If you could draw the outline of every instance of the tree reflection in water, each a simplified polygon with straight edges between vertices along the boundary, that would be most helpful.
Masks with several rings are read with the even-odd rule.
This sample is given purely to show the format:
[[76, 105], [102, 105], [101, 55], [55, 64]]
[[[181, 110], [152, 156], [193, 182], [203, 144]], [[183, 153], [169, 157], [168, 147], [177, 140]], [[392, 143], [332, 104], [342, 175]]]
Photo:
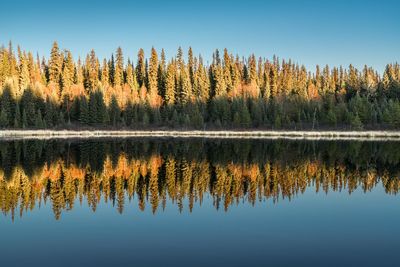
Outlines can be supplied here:
[[399, 189], [400, 144], [396, 142], [315, 141], [255, 140], [153, 139], [111, 139], [113, 140], [65, 141], [3, 141], [0, 145], [0, 206], [3, 213], [14, 218], [15, 214], [22, 216], [25, 212], [33, 210], [44, 201], [50, 201], [56, 219], [60, 219], [62, 212], [73, 209], [76, 202], [86, 201], [94, 212], [102, 199], [116, 207], [120, 213], [132, 202], [139, 206], [140, 210], [151, 209], [153, 213], [160, 209], [164, 209], [167, 203], [173, 203], [181, 212], [186, 209], [191, 213], [196, 202], [201, 203], [205, 195], [212, 196], [214, 208], [228, 211], [230, 206], [245, 200], [254, 205], [258, 201], [272, 199], [274, 203], [282, 199], [290, 199], [302, 193], [310, 186], [317, 192], [344, 191], [351, 193], [359, 187], [366, 193], [377, 186], [383, 186], [386, 193], [395, 195]]

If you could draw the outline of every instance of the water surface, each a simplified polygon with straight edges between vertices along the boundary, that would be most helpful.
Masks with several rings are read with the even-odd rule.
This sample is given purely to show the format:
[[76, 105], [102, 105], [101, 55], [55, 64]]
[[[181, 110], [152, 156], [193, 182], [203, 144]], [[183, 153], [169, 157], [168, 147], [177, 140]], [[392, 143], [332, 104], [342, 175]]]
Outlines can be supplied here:
[[17, 141], [0, 141], [0, 206], [2, 213], [0, 220], [2, 266], [258, 266], [396, 266], [398, 261], [397, 253], [400, 244], [399, 181], [400, 142], [245, 140], [164, 139], [133, 139]]

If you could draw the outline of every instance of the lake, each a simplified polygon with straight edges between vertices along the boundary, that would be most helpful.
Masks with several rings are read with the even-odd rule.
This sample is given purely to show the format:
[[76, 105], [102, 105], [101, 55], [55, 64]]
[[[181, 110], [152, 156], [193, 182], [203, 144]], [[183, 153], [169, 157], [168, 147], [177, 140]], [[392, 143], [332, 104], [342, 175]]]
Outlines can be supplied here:
[[398, 193], [400, 186], [400, 141], [350, 141], [260, 140], [230, 139], [117, 138], [117, 139], [0, 141], [0, 234], [1, 266], [396, 266], [399, 260], [397, 252], [400, 246], [400, 200]]

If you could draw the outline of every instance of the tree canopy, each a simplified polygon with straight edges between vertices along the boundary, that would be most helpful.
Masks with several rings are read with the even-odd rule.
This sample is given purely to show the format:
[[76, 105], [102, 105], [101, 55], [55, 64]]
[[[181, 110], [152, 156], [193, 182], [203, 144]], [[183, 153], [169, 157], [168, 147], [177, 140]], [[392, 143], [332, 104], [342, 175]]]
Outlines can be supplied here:
[[176, 56], [167, 60], [163, 48], [159, 54], [153, 46], [147, 59], [144, 49], [139, 49], [136, 61], [125, 55], [119, 46], [109, 59], [99, 59], [93, 49], [83, 60], [74, 58], [70, 50], [62, 49], [54, 42], [49, 59], [34, 58], [32, 53], [24, 51], [19, 47], [16, 54], [11, 45], [0, 47], [0, 128], [17, 128], [87, 127], [116, 127], [120, 128], [167, 127], [204, 129], [249, 128], [282, 129], [321, 129], [326, 128], [357, 129], [396, 128], [400, 126], [400, 67], [398, 63], [388, 64], [382, 75], [369, 66], [365, 66], [360, 70], [351, 65], [347, 67], [316, 66], [315, 71], [308, 70], [303, 66], [290, 60], [282, 60], [275, 56], [270, 59], [257, 57], [253, 54], [246, 58], [231, 54], [226, 48], [222, 54], [216, 49], [210, 64], [205, 64], [202, 57], [189, 48], [187, 54], [179, 47]]

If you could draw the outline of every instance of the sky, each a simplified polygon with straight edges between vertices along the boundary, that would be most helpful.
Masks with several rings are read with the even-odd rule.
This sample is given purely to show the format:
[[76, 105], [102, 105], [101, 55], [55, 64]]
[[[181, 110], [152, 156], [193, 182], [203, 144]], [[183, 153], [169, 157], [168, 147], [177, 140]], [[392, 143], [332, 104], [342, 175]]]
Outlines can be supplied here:
[[400, 1], [390, 0], [371, 1], [365, 0], [334, 0], [292, 0], [258, 1], [254, 0], [230, 1], [205, 0], [189, 1], [160, 0], [144, 1], [125, 1], [121, 0], [97, 1], [72, 0], [64, 1], [21, 1], [15, 0], [2, 2], [0, 16], [0, 44], [7, 45], [10, 40], [23, 49], [48, 57], [53, 42], [57, 41], [60, 47], [71, 50], [75, 57], [84, 57], [93, 47], [100, 58], [109, 57], [120, 45], [124, 52], [125, 60], [129, 57], [135, 61], [138, 49], [143, 48], [148, 55], [152, 46], [158, 50], [165, 49], [168, 58], [174, 56], [180, 45], [186, 51], [190, 45], [196, 54], [201, 54], [206, 62], [210, 61], [214, 50], [227, 48], [231, 53], [246, 57], [252, 53], [259, 57], [271, 58], [275, 55], [283, 59], [290, 59], [313, 70], [316, 64], [336, 66], [354, 64], [357, 68], [367, 64], [382, 72], [386, 64], [400, 61]]

